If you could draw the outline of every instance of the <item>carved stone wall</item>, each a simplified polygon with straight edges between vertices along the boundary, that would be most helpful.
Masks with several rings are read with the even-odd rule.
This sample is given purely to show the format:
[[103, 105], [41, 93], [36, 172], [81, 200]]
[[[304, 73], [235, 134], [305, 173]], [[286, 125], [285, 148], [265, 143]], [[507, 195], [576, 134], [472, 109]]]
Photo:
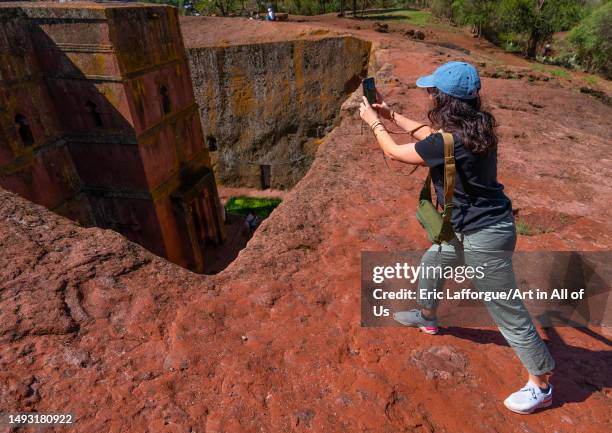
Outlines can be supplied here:
[[[214, 180], [210, 183], [210, 159], [204, 143], [176, 10], [172, 7], [113, 3], [21, 3], [0, 5], [0, 138], [0, 185], [82, 223], [116, 230], [155, 253], [194, 270], [202, 269], [202, 247], [207, 241], [220, 242], [223, 237], [223, 223]], [[190, 212], [199, 205], [199, 195], [206, 198], [206, 212]], [[193, 225], [206, 228], [199, 237]], [[190, 203], [184, 203], [185, 191], [190, 191]]]
[[359, 85], [367, 70], [370, 43], [347, 35], [320, 38], [216, 47], [189, 47], [187, 52], [203, 130], [211, 150], [211, 158], [218, 181], [223, 184], [261, 188], [266, 182], [263, 177], [269, 176], [269, 186], [280, 189], [293, 187], [310, 167], [320, 138], [332, 128], [343, 102]]

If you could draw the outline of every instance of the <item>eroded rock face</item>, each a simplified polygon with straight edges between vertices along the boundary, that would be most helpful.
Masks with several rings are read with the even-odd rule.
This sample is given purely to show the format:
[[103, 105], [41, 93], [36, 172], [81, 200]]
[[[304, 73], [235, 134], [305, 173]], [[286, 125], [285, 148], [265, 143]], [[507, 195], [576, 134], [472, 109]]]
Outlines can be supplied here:
[[360, 84], [367, 71], [370, 43], [353, 37], [335, 36], [326, 38], [212, 47], [192, 47], [187, 49], [194, 88], [204, 131], [210, 150], [217, 179], [224, 185], [282, 189], [292, 187], [304, 174], [312, 162], [319, 141], [333, 126], [342, 103]]
[[460, 380], [469, 376], [467, 358], [451, 346], [433, 346], [423, 351], [413, 351], [411, 358], [417, 367], [424, 372], [428, 379], [434, 379], [438, 378], [444, 380], [448, 380], [452, 378]]

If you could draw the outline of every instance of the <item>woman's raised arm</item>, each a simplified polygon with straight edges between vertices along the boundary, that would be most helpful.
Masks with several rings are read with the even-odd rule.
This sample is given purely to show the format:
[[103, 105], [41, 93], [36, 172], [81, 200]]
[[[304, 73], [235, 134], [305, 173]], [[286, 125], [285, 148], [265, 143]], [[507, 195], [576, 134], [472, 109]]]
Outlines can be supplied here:
[[399, 127], [405, 131], [411, 132], [413, 137], [418, 140], [422, 140], [431, 134], [433, 131], [429, 126], [410, 119], [391, 109], [386, 103], [378, 90], [376, 91], [377, 99], [377, 103], [372, 104], [372, 108], [376, 110], [381, 117], [392, 121]]
[[415, 150], [415, 143], [411, 143], [400, 145], [397, 144], [386, 130], [378, 118], [377, 113], [364, 96], [363, 101], [360, 107], [360, 116], [371, 128], [376, 138], [377, 142], [383, 151], [385, 155], [394, 160], [415, 165], [425, 165], [424, 161]]

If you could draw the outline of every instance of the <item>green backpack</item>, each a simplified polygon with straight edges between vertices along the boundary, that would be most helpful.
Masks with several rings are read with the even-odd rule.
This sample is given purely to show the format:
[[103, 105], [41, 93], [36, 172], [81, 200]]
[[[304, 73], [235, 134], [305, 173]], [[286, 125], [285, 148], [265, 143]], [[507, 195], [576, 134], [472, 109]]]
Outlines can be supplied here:
[[453, 198], [455, 186], [455, 175], [454, 140], [452, 134], [448, 133], [442, 133], [444, 141], [444, 204], [442, 213], [438, 212], [437, 207], [432, 203], [431, 186], [431, 174], [428, 174], [420, 194], [416, 215], [417, 219], [426, 231], [429, 239], [432, 243], [439, 244], [452, 240], [455, 236], [451, 221], [453, 205]]

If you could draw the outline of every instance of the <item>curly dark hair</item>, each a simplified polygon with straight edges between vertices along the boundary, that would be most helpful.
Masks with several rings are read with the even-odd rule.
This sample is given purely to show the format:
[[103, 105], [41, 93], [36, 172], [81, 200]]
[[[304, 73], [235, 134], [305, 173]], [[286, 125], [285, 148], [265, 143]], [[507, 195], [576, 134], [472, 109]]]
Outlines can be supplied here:
[[495, 130], [498, 124], [495, 118], [490, 112], [482, 110], [480, 96], [473, 99], [460, 99], [438, 91], [433, 93], [434, 106], [428, 113], [428, 117], [434, 129], [442, 129], [446, 132], [454, 133], [459, 136], [461, 141], [466, 148], [475, 154], [484, 155], [497, 146], [498, 140]]

